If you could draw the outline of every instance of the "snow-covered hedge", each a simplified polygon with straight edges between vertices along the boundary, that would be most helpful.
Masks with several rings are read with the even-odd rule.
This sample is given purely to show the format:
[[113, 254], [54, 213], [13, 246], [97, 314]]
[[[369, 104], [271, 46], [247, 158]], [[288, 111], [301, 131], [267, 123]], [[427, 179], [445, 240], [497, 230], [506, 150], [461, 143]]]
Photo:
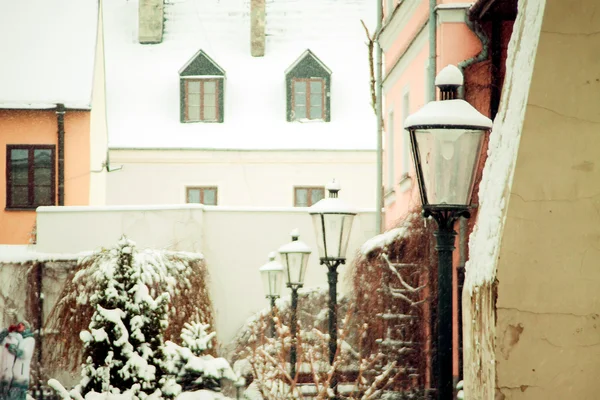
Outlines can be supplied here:
[[[132, 255], [134, 265], [140, 265], [140, 280], [148, 289], [148, 294], [155, 297], [157, 293], [167, 292], [170, 297], [168, 320], [168, 327], [165, 333], [165, 340], [178, 338], [185, 322], [192, 321], [200, 321], [213, 325], [212, 305], [208, 289], [208, 272], [202, 254], [148, 249], [142, 250], [136, 249]], [[70, 275], [57, 302], [50, 313], [46, 326], [45, 360], [47, 365], [66, 370], [76, 370], [81, 363], [82, 343], [79, 339], [79, 332], [88, 328], [94, 310], [91, 306], [91, 298], [101, 287], [105, 274], [110, 272], [117, 256], [114, 248], [96, 252], [81, 259]]]
[[168, 266], [154, 258], [140, 257], [134, 243], [122, 237], [115, 247], [96, 259], [87, 270], [80, 270], [74, 277], [72, 282], [81, 283], [82, 277], [88, 277], [83, 283], [93, 282], [96, 291], [92, 293], [81, 291], [77, 301], [90, 307], [92, 315], [87, 329], [80, 332], [84, 358], [81, 382], [69, 392], [57, 381], [48, 382], [63, 399], [80, 399], [93, 400], [103, 398], [146, 400], [172, 399], [186, 391], [208, 390], [219, 393], [222, 379], [237, 380], [236, 376], [226, 360], [205, 353], [211, 346], [215, 334], [206, 332], [209, 325], [200, 322], [186, 323], [181, 333], [182, 347], [163, 338], [169, 324], [168, 318], [170, 299], [175, 287], [174, 281], [168, 272]]

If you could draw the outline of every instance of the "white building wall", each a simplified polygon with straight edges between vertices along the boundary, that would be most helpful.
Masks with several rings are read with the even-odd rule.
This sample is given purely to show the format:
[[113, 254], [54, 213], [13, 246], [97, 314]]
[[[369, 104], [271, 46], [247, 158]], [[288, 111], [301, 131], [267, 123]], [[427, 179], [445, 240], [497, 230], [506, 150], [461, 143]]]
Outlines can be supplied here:
[[[125, 234], [141, 248], [153, 248], [202, 252], [206, 259], [210, 276], [209, 286], [215, 311], [216, 324], [219, 340], [224, 344], [229, 343], [248, 317], [268, 306], [257, 269], [266, 262], [268, 253], [276, 250], [291, 239], [289, 233], [294, 227], [300, 230], [300, 239], [309, 245], [313, 250], [307, 271], [305, 287], [327, 287], [326, 268], [319, 264], [314, 229], [307, 208], [278, 208], [206, 207], [199, 205], [126, 207], [120, 206], [98, 207], [39, 207], [37, 216], [38, 238], [36, 251], [46, 253], [73, 253], [113, 246], [121, 235]], [[349, 265], [360, 247], [367, 239], [375, 235], [374, 211], [368, 210], [359, 214], [355, 219], [348, 249]], [[348, 266], [340, 266], [340, 293], [347, 291], [349, 281]], [[341, 194], [345, 201], [351, 202], [349, 198]]]
[[357, 207], [372, 207], [375, 203], [375, 190], [376, 172], [374, 151], [291, 151], [273, 150], [249, 151], [227, 150], [112, 150], [110, 152], [112, 167], [124, 166], [121, 170], [109, 173], [107, 179], [107, 205], [185, 204], [185, 186], [218, 186], [218, 205], [231, 206], [288, 207], [294, 206], [294, 186], [324, 186], [334, 178], [340, 182], [343, 188], [341, 195]]
[[92, 109], [90, 117], [90, 172], [90, 184], [89, 205], [104, 205], [106, 201], [106, 172], [105, 163], [107, 160], [107, 145], [108, 141], [106, 115], [105, 74], [104, 39], [102, 17], [102, 2], [99, 2], [98, 24], [96, 46], [92, 94]]

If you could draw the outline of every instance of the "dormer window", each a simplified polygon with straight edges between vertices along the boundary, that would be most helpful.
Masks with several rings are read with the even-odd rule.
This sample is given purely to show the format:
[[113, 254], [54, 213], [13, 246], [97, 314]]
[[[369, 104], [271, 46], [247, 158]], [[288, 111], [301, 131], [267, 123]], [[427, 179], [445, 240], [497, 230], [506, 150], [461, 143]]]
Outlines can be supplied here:
[[322, 121], [329, 122], [331, 117], [330, 106], [331, 70], [308, 49], [285, 71], [286, 79], [287, 103], [287, 121]]
[[200, 49], [182, 68], [179, 72], [180, 76], [180, 120], [185, 123], [202, 122], [224, 122], [224, 90], [225, 72], [221, 67], [204, 52]]
[[292, 118], [297, 119], [325, 120], [325, 83], [324, 79], [320, 78], [303, 79], [293, 78], [292, 83], [293, 90], [292, 97]]
[[185, 122], [219, 122], [220, 109], [218, 99], [218, 93], [219, 81], [215, 79], [185, 79], [185, 116]]

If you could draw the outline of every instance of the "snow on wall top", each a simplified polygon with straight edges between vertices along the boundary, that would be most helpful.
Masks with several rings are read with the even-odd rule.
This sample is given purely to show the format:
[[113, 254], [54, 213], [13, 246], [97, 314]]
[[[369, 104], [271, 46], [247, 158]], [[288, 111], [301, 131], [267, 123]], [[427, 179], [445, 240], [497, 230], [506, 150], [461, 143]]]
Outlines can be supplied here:
[[498, 115], [497, 114], [490, 138], [487, 158], [479, 188], [480, 209], [475, 227], [469, 241], [469, 259], [466, 264], [465, 289], [470, 293], [482, 284], [493, 282], [496, 275], [496, 270], [508, 204], [508, 197], [512, 184], [517, 156], [533, 72], [544, 12], [545, 0], [526, 1], [524, 10], [519, 10], [509, 45], [505, 83], [507, 96], [503, 96]]
[[[252, 57], [250, 53], [250, 0], [166, 0], [163, 43], [143, 46], [138, 41], [138, 0], [107, 0], [103, 3], [104, 19], [109, 147], [161, 148], [296, 149], [375, 149], [375, 117], [370, 104], [368, 53], [365, 32], [359, 20], [364, 19], [370, 28], [374, 25], [375, 9], [371, 0], [266, 0], [266, 48], [264, 57]], [[179, 70], [200, 48], [226, 72], [224, 123], [180, 123]], [[332, 71], [331, 104], [331, 122], [286, 122], [285, 70], [308, 48]]]
[[67, 108], [90, 109], [97, 26], [97, 14], [98, 8], [96, 0], [28, 0], [10, 1], [0, 1], [0, 52], [1, 56], [0, 79], [0, 108], [53, 108], [58, 103], [64, 103]]
[[46, 261], [64, 261], [71, 260], [76, 261], [81, 258], [92, 254], [91, 252], [69, 253], [45, 253], [36, 251], [35, 246], [23, 245], [0, 245], [0, 263], [16, 263], [14, 264], [39, 261], [41, 262]]

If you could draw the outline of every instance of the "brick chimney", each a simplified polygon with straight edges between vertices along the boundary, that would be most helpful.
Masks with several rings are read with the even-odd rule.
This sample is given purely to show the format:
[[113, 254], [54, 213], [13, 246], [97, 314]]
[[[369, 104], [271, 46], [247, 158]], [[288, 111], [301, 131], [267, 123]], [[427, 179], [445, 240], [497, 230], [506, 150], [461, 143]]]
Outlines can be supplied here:
[[138, 36], [140, 44], [155, 44], [162, 43], [164, 14], [164, 9], [163, 0], [139, 0], [138, 21]]
[[251, 24], [250, 30], [251, 40], [251, 55], [254, 57], [260, 57], [264, 56], [265, 52], [265, 0], [251, 0], [251, 10], [250, 14]]

